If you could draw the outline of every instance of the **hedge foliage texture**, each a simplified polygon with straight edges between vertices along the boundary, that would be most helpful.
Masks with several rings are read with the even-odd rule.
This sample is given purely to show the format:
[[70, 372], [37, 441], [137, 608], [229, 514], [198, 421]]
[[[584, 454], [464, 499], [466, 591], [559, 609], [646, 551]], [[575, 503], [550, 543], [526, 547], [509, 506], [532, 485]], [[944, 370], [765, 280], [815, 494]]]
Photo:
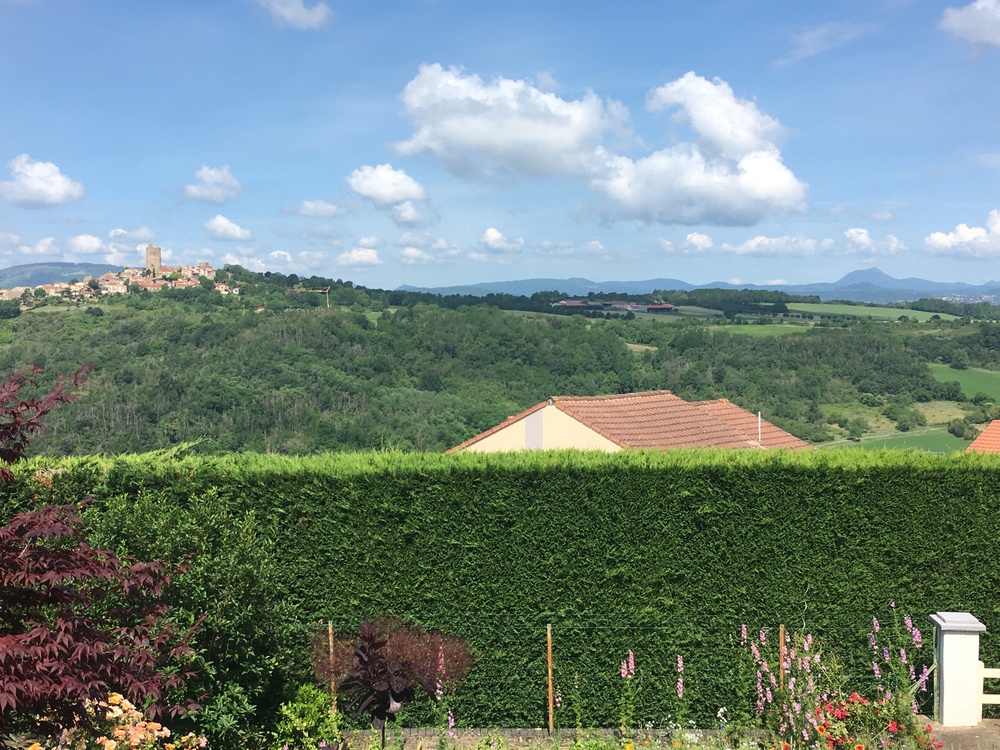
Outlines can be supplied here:
[[[992, 627], [1000, 626], [1000, 458], [857, 452], [795, 454], [710, 451], [618, 454], [540, 453], [495, 456], [374, 453], [294, 458], [251, 454], [212, 458], [166, 454], [31, 462], [17, 467], [18, 484], [1, 489], [0, 508], [7, 517], [26, 506], [95, 497], [85, 514], [96, 540], [123, 554], [173, 561], [193, 553], [194, 566], [179, 594], [181, 606], [210, 611], [201, 637], [217, 684], [266, 715], [291, 683], [308, 681], [307, 633], [316, 622], [331, 620], [339, 635], [352, 636], [361, 620], [388, 615], [469, 638], [479, 660], [451, 704], [459, 724], [470, 726], [543, 726], [546, 722], [546, 623], [553, 626], [556, 683], [564, 704], [563, 726], [578, 708], [585, 725], [616, 725], [620, 662], [632, 648], [643, 684], [636, 719], [660, 724], [676, 712], [676, 655], [684, 655], [687, 716], [708, 722], [722, 704], [737, 712], [743, 683], [734, 654], [739, 627], [805, 629], [825, 639], [857, 681], [865, 680], [871, 617], [886, 615], [890, 601], [911, 614], [930, 637], [929, 613], [968, 610]], [[986, 664], [1000, 666], [1000, 643], [986, 635], [982, 654]], [[427, 718], [414, 705], [410, 721]]]

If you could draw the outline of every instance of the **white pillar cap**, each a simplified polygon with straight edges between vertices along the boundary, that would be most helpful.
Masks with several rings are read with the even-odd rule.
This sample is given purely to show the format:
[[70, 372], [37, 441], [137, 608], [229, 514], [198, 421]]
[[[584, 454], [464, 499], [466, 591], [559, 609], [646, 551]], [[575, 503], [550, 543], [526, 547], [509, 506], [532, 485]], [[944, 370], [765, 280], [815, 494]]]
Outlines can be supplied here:
[[970, 613], [964, 612], [937, 612], [929, 617], [942, 632], [956, 632], [979, 633], [986, 631], [986, 626]]

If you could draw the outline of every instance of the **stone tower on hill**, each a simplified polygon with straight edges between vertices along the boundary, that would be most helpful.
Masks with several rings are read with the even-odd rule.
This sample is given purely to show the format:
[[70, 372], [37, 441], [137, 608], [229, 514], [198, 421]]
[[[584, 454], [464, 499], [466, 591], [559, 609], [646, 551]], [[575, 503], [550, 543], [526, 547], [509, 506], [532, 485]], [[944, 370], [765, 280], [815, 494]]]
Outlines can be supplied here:
[[152, 245], [152, 243], [148, 243], [146, 249], [146, 260], [145, 269], [150, 270], [153, 276], [159, 276], [161, 269], [161, 248]]

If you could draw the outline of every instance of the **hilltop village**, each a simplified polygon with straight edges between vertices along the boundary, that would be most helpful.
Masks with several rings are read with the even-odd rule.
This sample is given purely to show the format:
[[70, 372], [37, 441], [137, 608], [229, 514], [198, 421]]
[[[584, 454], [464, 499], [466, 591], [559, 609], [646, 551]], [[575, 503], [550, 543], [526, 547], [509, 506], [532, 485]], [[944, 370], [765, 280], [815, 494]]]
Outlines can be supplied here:
[[28, 297], [41, 298], [59, 296], [76, 299], [83, 299], [104, 295], [118, 295], [128, 293], [130, 289], [143, 289], [153, 292], [166, 288], [179, 289], [201, 286], [214, 289], [222, 294], [238, 294], [238, 289], [214, 280], [217, 271], [208, 262], [201, 262], [194, 266], [168, 266], [161, 263], [162, 249], [149, 243], [145, 250], [146, 260], [144, 268], [127, 268], [118, 273], [109, 272], [97, 277], [86, 276], [81, 280], [44, 284], [33, 287], [21, 286], [0, 290], [0, 300], [21, 300]]

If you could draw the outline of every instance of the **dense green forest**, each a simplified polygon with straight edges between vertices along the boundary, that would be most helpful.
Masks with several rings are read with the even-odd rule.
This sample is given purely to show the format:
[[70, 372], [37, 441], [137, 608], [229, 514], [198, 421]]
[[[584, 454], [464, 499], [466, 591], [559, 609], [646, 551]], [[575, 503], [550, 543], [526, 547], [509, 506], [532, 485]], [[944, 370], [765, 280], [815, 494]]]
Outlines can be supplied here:
[[[754, 337], [741, 334], [748, 327], [708, 325], [698, 320], [674, 322], [550, 313], [555, 292], [519, 298], [507, 296], [440, 298], [420, 293], [368, 290], [340, 281], [255, 274], [235, 266], [221, 273], [242, 292], [226, 297], [206, 288], [101, 298], [100, 303], [51, 300], [0, 322], [0, 371], [39, 365], [49, 377], [93, 363], [84, 399], [54, 414], [35, 449], [46, 454], [83, 454], [150, 450], [198, 440], [198, 452], [245, 450], [291, 453], [393, 447], [408, 450], [443, 450], [552, 395], [586, 395], [666, 388], [689, 400], [725, 397], [805, 439], [819, 441], [863, 433], [869, 419], [889, 419], [901, 430], [922, 423], [914, 404], [943, 400], [963, 405], [970, 419], [989, 417], [982, 399], [974, 408], [957, 383], [938, 383], [926, 365], [934, 360], [958, 366], [1000, 366], [1000, 325], [963, 320], [928, 324], [824, 321], [793, 336]], [[774, 307], [786, 302], [787, 294], [707, 291], [675, 295], [676, 302], [760, 312], [763, 320], [782, 320]]]

